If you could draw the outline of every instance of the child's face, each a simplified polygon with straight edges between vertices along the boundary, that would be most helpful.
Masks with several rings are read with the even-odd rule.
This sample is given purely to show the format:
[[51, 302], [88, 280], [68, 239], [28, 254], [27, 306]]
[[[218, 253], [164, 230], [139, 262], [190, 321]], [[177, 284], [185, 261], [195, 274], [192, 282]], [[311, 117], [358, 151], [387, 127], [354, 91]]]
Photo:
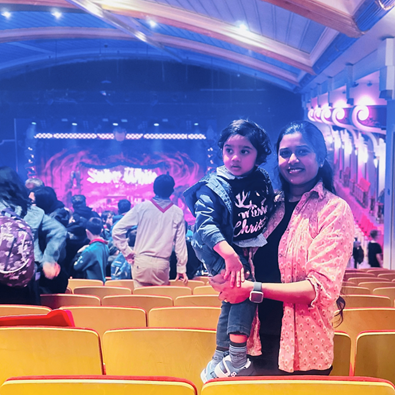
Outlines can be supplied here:
[[255, 165], [256, 165], [257, 155], [258, 154], [256, 149], [246, 137], [237, 134], [230, 137], [225, 143], [223, 147], [223, 161], [226, 168], [235, 176], [241, 176], [245, 175], [254, 169]]

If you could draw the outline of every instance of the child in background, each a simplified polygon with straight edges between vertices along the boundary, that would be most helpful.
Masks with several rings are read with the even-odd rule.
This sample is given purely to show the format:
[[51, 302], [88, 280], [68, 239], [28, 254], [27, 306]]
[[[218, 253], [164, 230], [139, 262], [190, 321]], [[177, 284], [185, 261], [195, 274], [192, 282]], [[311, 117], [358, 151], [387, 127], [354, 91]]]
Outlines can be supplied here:
[[106, 281], [105, 277], [107, 261], [109, 256], [109, 250], [107, 246], [107, 242], [100, 236], [102, 229], [102, 221], [100, 218], [92, 217], [85, 223], [87, 237], [90, 241], [89, 245], [80, 249], [81, 254], [77, 261], [74, 264], [74, 271], [78, 273], [79, 272], [83, 274], [83, 278], [100, 280], [104, 283]]
[[[211, 276], [221, 276], [226, 280], [230, 276], [230, 283], [239, 287], [244, 278], [254, 280], [253, 254], [257, 248], [267, 244], [262, 233], [273, 207], [274, 192], [268, 174], [258, 166], [266, 161], [267, 156], [271, 153], [269, 139], [265, 131], [256, 124], [245, 120], [235, 120], [223, 130], [218, 144], [222, 151], [224, 166], [218, 167], [215, 172], [207, 175], [184, 193], [188, 207], [196, 217], [195, 230], [192, 241], [197, 256], [203, 263]], [[234, 305], [223, 301], [217, 328], [216, 349], [213, 357], [201, 374], [203, 382], [219, 377], [252, 375], [254, 371], [250, 360], [248, 360], [246, 344], [256, 310], [256, 304], [249, 300]]]

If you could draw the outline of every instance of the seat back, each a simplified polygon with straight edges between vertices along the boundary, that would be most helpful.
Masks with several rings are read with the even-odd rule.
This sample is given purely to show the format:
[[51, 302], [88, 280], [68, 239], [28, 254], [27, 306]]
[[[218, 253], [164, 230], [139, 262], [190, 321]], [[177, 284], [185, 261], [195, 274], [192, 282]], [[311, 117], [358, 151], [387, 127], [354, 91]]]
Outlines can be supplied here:
[[221, 299], [220, 301], [217, 295], [188, 295], [186, 296], [180, 296], [175, 299], [174, 304], [176, 306], [202, 306], [221, 307]]
[[159, 308], [151, 309], [148, 315], [148, 327], [184, 328], [188, 328], [211, 329], [215, 330], [216, 328], [221, 309], [217, 307], [186, 306], [185, 306]]
[[131, 279], [126, 279], [122, 280], [107, 280], [104, 286], [129, 288], [133, 294], [134, 286], [134, 281]]
[[75, 327], [73, 317], [70, 311], [66, 310], [51, 310], [45, 315], [41, 314], [35, 315], [28, 315], [8, 316], [0, 317], [0, 326], [48, 326], [71, 327]]
[[377, 279], [380, 280], [383, 278], [387, 279], [392, 281], [393, 280], [395, 279], [395, 272], [390, 272], [392, 273], [380, 273], [377, 275]]
[[193, 292], [194, 295], [219, 295], [219, 292], [215, 291], [213, 287], [211, 285], [208, 285], [204, 286], [200, 286], [195, 288]]
[[363, 376], [374, 377], [388, 380], [394, 383], [395, 381], [394, 357], [395, 353], [395, 331], [388, 332], [384, 331], [382, 332], [368, 332], [360, 334], [357, 338], [356, 345], [355, 376]]
[[52, 309], [56, 309], [65, 306], [88, 306], [100, 305], [100, 299], [96, 296], [85, 295], [65, 294], [41, 294], [41, 304], [48, 307]]
[[292, 377], [283, 377], [245, 378], [234, 380], [230, 379], [224, 380], [213, 380], [204, 385], [201, 395], [237, 395], [241, 394], [256, 395], [268, 394], [273, 395], [318, 395], [380, 395], [394, 395], [395, 391], [393, 384], [383, 380], [366, 378], [357, 378], [314, 376], [296, 376]]
[[377, 288], [374, 289], [373, 292], [374, 295], [377, 295], [389, 297], [391, 301], [391, 306], [394, 306], [395, 294], [395, 282], [393, 287]]
[[1, 327], [0, 332], [0, 359], [1, 363], [0, 376], [0, 384], [10, 377], [31, 375], [90, 374], [103, 374], [99, 335], [94, 331], [72, 328], [36, 327]]
[[335, 332], [334, 339], [334, 355], [333, 368], [330, 374], [332, 376], [349, 376], [350, 372], [351, 354], [351, 339], [349, 335], [345, 333], [341, 332]]
[[358, 272], [355, 272], [351, 273], [345, 273], [343, 279], [343, 281], [352, 281], [349, 279], [356, 278], [371, 278], [375, 279], [376, 277], [376, 275], [372, 273], [364, 273]]
[[31, 377], [15, 378], [6, 381], [0, 388], [0, 395], [25, 395], [29, 394], [52, 395], [56, 394], [61, 395], [71, 394], [76, 395], [127, 395], [131, 394], [136, 395], [197, 395], [196, 389], [190, 381], [181, 379], [162, 377], [135, 377], [99, 376], [66, 376], [58, 377], [54, 376], [44, 377], [29, 376]]
[[387, 282], [382, 281], [370, 282], [363, 282], [359, 283], [359, 286], [367, 288], [369, 288], [370, 292], [373, 293], [373, 291], [376, 287], [377, 288], [394, 287], [394, 283], [388, 280]]
[[202, 281], [206, 284], [204, 285], [209, 285], [209, 277], [207, 276], [197, 276], [193, 278], [193, 280]]
[[181, 286], [149, 286], [147, 287], [141, 287], [134, 290], [133, 293], [135, 295], [150, 295], [169, 296], [174, 300], [177, 296], [190, 295], [193, 293], [189, 287]]
[[68, 281], [68, 288], [69, 288], [73, 291], [75, 290], [73, 289], [77, 287], [92, 286], [98, 286], [103, 285], [103, 282], [101, 280], [85, 279], [78, 279], [70, 278]]
[[103, 355], [106, 366], [106, 372], [110, 375], [146, 375], [178, 377], [192, 381], [200, 392], [202, 385], [200, 373], [211, 359], [216, 346], [215, 331], [180, 329], [159, 329], [148, 328], [144, 329], [136, 329], [108, 331], [104, 334], [103, 343]]
[[144, 310], [148, 313], [152, 308], [167, 307], [173, 306], [173, 299], [168, 296], [146, 295], [123, 295], [121, 296], [108, 296], [103, 298], [102, 305], [107, 306], [131, 307], [140, 308]]
[[193, 289], [197, 287], [198, 286], [204, 286], [205, 284], [205, 282], [197, 280], [188, 280], [188, 283], [185, 285], [179, 280], [170, 280], [170, 285], [173, 286], [186, 286], [190, 288], [192, 291], [193, 293]]
[[341, 291], [341, 293], [344, 297], [344, 295], [363, 294], [369, 294], [371, 293], [369, 288], [354, 286], [344, 286], [343, 284]]
[[105, 286], [88, 286], [86, 287], [76, 287], [74, 290], [74, 294], [88, 295], [97, 296], [101, 301], [105, 296], [118, 295], [128, 295], [132, 294], [130, 288], [115, 287]]
[[95, 330], [101, 338], [107, 330], [115, 329], [136, 328], [146, 327], [146, 314], [144, 310], [135, 308], [116, 307], [98, 306], [70, 306], [66, 309], [72, 312], [74, 320], [75, 326]]
[[348, 282], [354, 283], [356, 286], [360, 286], [361, 283], [368, 282], [390, 282], [390, 280], [386, 279], [379, 279], [376, 277], [351, 277], [347, 279], [347, 283]]
[[344, 295], [343, 297], [346, 303], [346, 308], [354, 308], [375, 307], [394, 307], [389, 297], [373, 295]]
[[348, 309], [346, 308], [343, 312], [343, 321], [336, 328], [337, 331], [341, 331], [347, 333], [351, 339], [351, 360], [352, 368], [354, 367], [356, 343], [356, 339], [361, 332], [368, 331], [395, 330], [395, 308], [358, 308]]
[[51, 311], [51, 309], [47, 307], [43, 306], [19, 305], [12, 305], [0, 304], [0, 316], [24, 315], [35, 315], [42, 314], [44, 315]]

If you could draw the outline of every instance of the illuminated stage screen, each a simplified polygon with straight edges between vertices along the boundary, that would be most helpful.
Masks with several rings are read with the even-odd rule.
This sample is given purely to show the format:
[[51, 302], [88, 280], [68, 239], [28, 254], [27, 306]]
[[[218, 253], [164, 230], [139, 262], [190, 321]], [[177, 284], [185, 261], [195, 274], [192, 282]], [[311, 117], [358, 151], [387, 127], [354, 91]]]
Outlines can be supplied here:
[[100, 213], [105, 210], [111, 210], [117, 213], [117, 204], [120, 199], [128, 199], [133, 205], [153, 197], [153, 181], [159, 175], [169, 173], [175, 180], [176, 185], [175, 192], [172, 198], [173, 202], [183, 209], [187, 222], [193, 222], [193, 217], [186, 209], [182, 193], [201, 178], [206, 171], [207, 142], [202, 140], [127, 140], [120, 142], [113, 140], [70, 140], [38, 139], [36, 152], [37, 176], [43, 180], [45, 184], [54, 188], [60, 200], [71, 208], [71, 195], [82, 194], [86, 196], [88, 206]]

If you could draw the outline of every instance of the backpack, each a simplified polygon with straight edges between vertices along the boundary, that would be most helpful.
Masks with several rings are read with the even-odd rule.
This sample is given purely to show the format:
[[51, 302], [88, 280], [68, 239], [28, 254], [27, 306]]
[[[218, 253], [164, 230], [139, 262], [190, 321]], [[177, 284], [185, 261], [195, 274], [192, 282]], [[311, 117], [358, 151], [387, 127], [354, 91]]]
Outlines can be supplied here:
[[14, 212], [8, 208], [1, 211], [0, 220], [0, 284], [12, 287], [25, 287], [34, 275], [35, 268], [34, 255], [34, 240], [31, 228], [27, 223]]

